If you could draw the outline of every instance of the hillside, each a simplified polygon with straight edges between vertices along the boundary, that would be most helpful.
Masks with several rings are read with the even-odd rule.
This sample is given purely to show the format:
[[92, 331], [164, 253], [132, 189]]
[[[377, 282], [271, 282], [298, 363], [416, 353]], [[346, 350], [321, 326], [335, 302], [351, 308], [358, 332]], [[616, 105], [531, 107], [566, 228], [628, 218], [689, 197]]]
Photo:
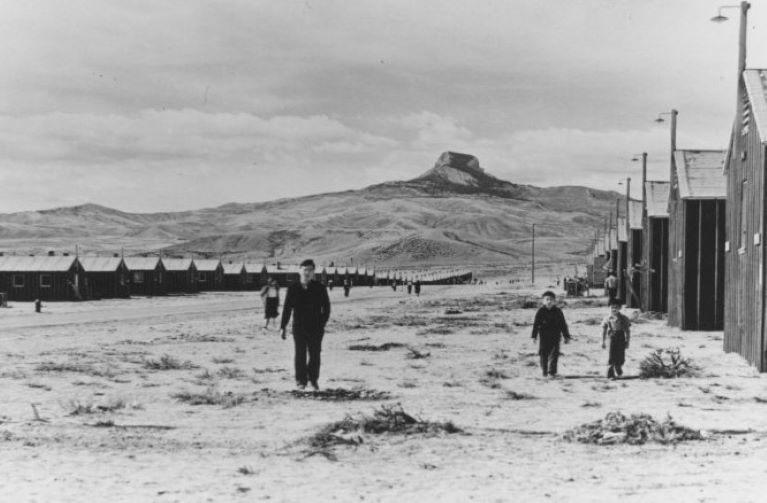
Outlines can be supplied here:
[[0, 215], [0, 250], [39, 253], [51, 249], [73, 249], [76, 243], [85, 251], [163, 252], [171, 255], [220, 256], [232, 255], [260, 260], [292, 260], [311, 255], [321, 262], [334, 261], [389, 265], [495, 263], [512, 264], [529, 261], [532, 224], [536, 222], [536, 252], [541, 261], [573, 262], [590, 245], [594, 230], [613, 207], [620, 194], [581, 187], [561, 187], [545, 188], [516, 184], [496, 178], [484, 171], [475, 157], [448, 152], [441, 155], [434, 167], [412, 180], [388, 182], [356, 190], [259, 203], [229, 204], [214, 208], [172, 213], [129, 213], [93, 204], [31, 212]]

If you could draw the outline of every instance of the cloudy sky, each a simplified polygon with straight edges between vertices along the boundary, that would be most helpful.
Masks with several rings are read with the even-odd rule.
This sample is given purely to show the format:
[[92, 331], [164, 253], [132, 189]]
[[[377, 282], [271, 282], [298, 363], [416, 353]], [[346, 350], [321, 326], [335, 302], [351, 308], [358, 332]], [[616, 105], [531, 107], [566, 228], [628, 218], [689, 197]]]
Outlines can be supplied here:
[[[719, 24], [709, 22], [722, 2], [705, 0], [165, 0], [40, 0], [33, 2], [2, 2], [0, 13], [0, 213], [94, 202], [129, 211], [159, 211], [201, 208], [232, 202], [251, 202], [355, 188], [385, 181], [412, 178], [429, 169], [443, 150], [473, 153], [489, 173], [514, 182], [548, 186], [574, 184], [620, 190], [619, 178], [640, 176], [639, 164], [630, 162], [633, 153], [650, 152], [650, 177], [667, 177], [668, 125], [653, 122], [658, 112], [679, 109], [679, 148], [724, 148], [735, 108], [738, 10], [725, 10], [731, 21]], [[748, 67], [767, 67], [767, 5], [752, 2], [748, 28]]]

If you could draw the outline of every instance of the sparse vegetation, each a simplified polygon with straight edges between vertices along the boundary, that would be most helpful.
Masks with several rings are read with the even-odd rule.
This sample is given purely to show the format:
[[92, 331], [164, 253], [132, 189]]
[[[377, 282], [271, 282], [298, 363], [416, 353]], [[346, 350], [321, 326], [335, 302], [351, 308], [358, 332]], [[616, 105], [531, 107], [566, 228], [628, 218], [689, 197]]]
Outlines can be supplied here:
[[387, 392], [372, 390], [361, 388], [350, 389], [338, 388], [330, 388], [317, 391], [307, 391], [291, 390], [291, 395], [297, 398], [311, 399], [325, 401], [368, 401], [385, 400], [391, 398], [391, 395]]
[[165, 354], [157, 360], [146, 360], [144, 363], [144, 367], [151, 370], [183, 370], [200, 368], [188, 360], [183, 362], [167, 354]]
[[640, 445], [650, 442], [665, 444], [675, 444], [682, 441], [699, 440], [703, 438], [700, 431], [677, 425], [669, 415], [664, 422], [659, 422], [646, 414], [637, 414], [626, 416], [619, 412], [612, 412], [607, 414], [605, 418], [594, 422], [584, 424], [568, 431], [564, 435], [564, 440], [601, 445], [625, 444]]
[[246, 402], [246, 396], [242, 394], [230, 392], [220, 392], [212, 388], [208, 388], [203, 392], [195, 392], [185, 391], [173, 393], [169, 396], [174, 399], [190, 405], [218, 405], [224, 408], [231, 408]]
[[240, 378], [244, 376], [244, 372], [240, 369], [235, 367], [230, 367], [226, 366], [219, 369], [217, 373], [220, 377], [227, 379], [236, 379]]
[[675, 348], [673, 349], [659, 349], [649, 354], [640, 364], [640, 377], [645, 378], [664, 378], [693, 377], [699, 374], [700, 369], [689, 359], [683, 358], [679, 349]]
[[337, 460], [333, 450], [336, 446], [356, 446], [363, 443], [363, 435], [413, 435], [418, 434], [427, 435], [450, 434], [462, 433], [462, 430], [450, 422], [433, 422], [420, 420], [404, 412], [400, 405], [389, 406], [385, 405], [374, 411], [372, 415], [348, 416], [343, 420], [327, 425], [308, 439], [309, 449], [306, 456], [322, 455], [332, 460]]
[[427, 327], [416, 332], [416, 335], [448, 335], [454, 333], [454, 330], [447, 326], [443, 325], [439, 325], [437, 326]]
[[409, 359], [425, 359], [429, 357], [430, 357], [430, 353], [418, 351], [417, 349], [410, 347], [408, 347], [408, 353], [406, 357]]
[[506, 398], [512, 400], [527, 400], [536, 399], [536, 397], [532, 395], [526, 393], [513, 391], [514, 390], [510, 390], [506, 392]]
[[346, 348], [352, 351], [372, 351], [370, 352], [388, 351], [391, 349], [405, 347], [405, 344], [393, 342], [389, 342], [379, 345], [365, 344], [361, 344], [351, 345]]
[[80, 373], [96, 377], [105, 377], [109, 378], [114, 377], [114, 373], [109, 367], [102, 370], [91, 365], [76, 363], [62, 363], [47, 362], [39, 364], [36, 368], [36, 370], [42, 372], [65, 372]]

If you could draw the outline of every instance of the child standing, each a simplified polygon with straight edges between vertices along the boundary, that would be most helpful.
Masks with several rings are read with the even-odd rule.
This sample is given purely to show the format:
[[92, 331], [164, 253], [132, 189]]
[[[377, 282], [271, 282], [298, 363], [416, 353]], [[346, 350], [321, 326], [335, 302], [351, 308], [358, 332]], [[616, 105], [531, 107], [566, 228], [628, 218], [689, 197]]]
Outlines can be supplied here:
[[548, 374], [552, 377], [556, 377], [561, 337], [564, 337], [566, 343], [570, 342], [570, 336], [564, 316], [560, 308], [554, 304], [556, 296], [551, 290], [543, 293], [543, 306], [536, 312], [532, 332], [533, 341], [540, 335], [539, 354], [542, 373], [545, 378]]
[[630, 320], [620, 312], [622, 305], [618, 299], [610, 299], [608, 304], [610, 308], [610, 315], [605, 318], [602, 323], [603, 333], [602, 349], [606, 348], [605, 342], [608, 335], [610, 336], [610, 342], [607, 377], [614, 378], [623, 374], [622, 367], [625, 362], [625, 350], [629, 348], [630, 336]]

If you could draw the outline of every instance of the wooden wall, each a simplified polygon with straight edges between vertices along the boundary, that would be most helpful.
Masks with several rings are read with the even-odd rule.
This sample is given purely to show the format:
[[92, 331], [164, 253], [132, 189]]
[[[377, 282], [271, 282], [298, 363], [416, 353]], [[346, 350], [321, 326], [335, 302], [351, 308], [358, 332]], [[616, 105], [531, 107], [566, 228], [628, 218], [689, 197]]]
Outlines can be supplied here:
[[[727, 216], [726, 234], [730, 249], [725, 254], [725, 304], [724, 351], [737, 352], [761, 371], [767, 371], [765, 364], [764, 321], [764, 248], [765, 173], [767, 154], [753, 123], [747, 134], [742, 136], [740, 130], [735, 130], [731, 149], [728, 169]], [[743, 231], [743, 242], [741, 247], [741, 231]], [[755, 245], [755, 235], [759, 243]]]

